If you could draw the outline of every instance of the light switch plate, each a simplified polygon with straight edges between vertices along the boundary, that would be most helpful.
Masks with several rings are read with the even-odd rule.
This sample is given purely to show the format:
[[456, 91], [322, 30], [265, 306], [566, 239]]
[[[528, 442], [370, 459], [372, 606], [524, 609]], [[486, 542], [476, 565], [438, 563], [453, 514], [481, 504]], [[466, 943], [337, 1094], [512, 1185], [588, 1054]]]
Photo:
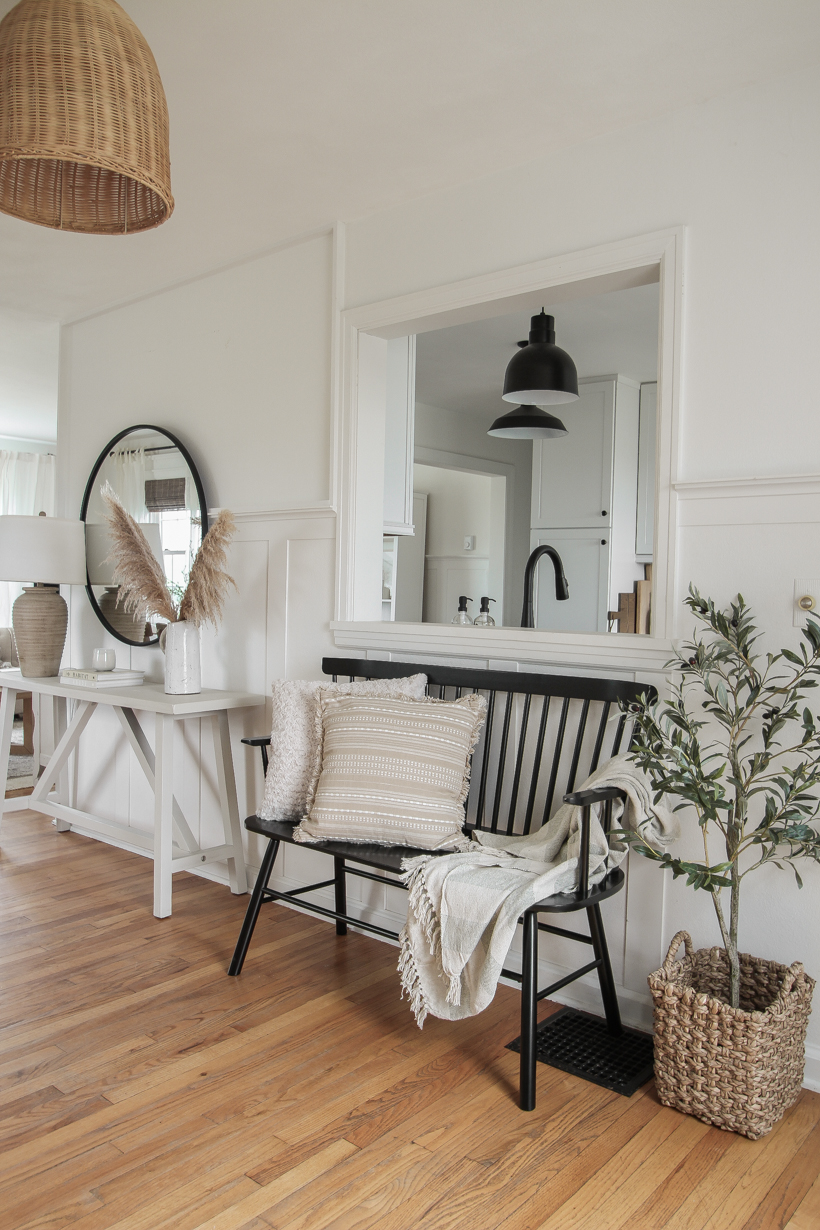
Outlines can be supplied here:
[[[805, 627], [806, 616], [811, 614], [820, 620], [820, 578], [801, 578], [794, 581], [793, 614], [793, 627]], [[811, 596], [814, 600], [814, 606], [807, 610], [800, 607], [799, 602], [804, 596]]]
[[476, 540], [475, 536], [464, 536], [463, 543], [463, 549], [466, 551], [471, 551], [475, 549]]

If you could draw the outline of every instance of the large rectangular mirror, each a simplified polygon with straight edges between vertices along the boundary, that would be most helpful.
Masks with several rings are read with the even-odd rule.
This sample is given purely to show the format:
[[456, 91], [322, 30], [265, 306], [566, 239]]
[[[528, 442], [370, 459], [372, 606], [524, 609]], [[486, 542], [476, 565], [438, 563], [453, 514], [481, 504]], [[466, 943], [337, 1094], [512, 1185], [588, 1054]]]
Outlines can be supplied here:
[[[555, 318], [556, 343], [573, 358], [578, 374], [578, 400], [546, 406], [566, 427], [566, 435], [539, 439], [503, 439], [486, 434], [495, 419], [514, 408], [501, 398], [505, 369], [530, 329], [529, 312], [507, 313], [390, 340], [387, 344], [387, 406], [385, 444], [385, 512], [382, 581], [382, 620], [449, 624], [458, 615], [459, 597], [467, 597], [467, 619], [481, 618], [481, 598], [497, 625], [522, 626], [528, 561], [539, 546], [553, 549], [531, 565], [533, 626], [554, 631], [650, 633], [652, 624], [659, 307], [659, 284], [655, 282], [551, 303], [545, 291], [544, 310]], [[556, 596], [556, 555], [567, 581], [569, 598]]]

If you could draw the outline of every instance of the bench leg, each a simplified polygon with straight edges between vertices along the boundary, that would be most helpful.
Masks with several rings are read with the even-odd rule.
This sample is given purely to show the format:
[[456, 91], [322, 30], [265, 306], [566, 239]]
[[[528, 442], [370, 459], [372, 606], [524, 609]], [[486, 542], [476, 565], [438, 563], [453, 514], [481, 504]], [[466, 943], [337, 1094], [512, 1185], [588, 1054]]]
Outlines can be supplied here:
[[271, 839], [268, 843], [247, 909], [242, 927], [228, 972], [229, 976], [238, 976], [241, 972], [263, 901], [263, 895], [269, 879], [279, 847], [279, 841]]
[[609, 1033], [614, 1036], [620, 1036], [623, 1032], [614, 980], [609, 957], [604, 928], [599, 905], [587, 907], [587, 913], [594, 955], [601, 963], [598, 968], [598, 974], [605, 1015]]
[[[337, 913], [347, 914], [346, 895], [346, 883], [345, 862], [344, 858], [334, 856], [335, 896], [335, 909]], [[336, 935], [341, 936], [347, 935], [348, 927], [344, 921], [336, 919]]]
[[520, 1082], [519, 1105], [523, 1111], [535, 1110], [536, 1098], [536, 1048], [538, 949], [538, 939], [537, 914], [528, 912], [523, 915], [522, 958], [521, 1038], [520, 1045]]

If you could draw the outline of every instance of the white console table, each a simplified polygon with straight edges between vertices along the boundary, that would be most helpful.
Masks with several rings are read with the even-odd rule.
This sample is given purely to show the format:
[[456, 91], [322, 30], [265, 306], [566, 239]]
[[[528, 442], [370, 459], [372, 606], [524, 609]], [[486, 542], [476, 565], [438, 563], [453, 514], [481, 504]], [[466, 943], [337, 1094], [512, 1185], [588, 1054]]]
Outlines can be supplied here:
[[[6, 782], [16, 696], [21, 690], [52, 698], [55, 748], [31, 795], [3, 801], [1, 813], [32, 809], [55, 818], [57, 830], [66, 831], [74, 824], [92, 833], [136, 847], [154, 860], [154, 916], [171, 916], [172, 873], [219, 860], [228, 860], [231, 891], [238, 895], [248, 891], [228, 723], [228, 710], [264, 705], [264, 697], [254, 694], [206, 689], [196, 695], [166, 696], [162, 685], [148, 683], [132, 687], [92, 689], [61, 684], [58, 678], [24, 678], [18, 670], [0, 673], [0, 780]], [[154, 793], [154, 836], [78, 809], [69, 780], [68, 764], [97, 706], [107, 706], [114, 712]], [[174, 723], [187, 718], [206, 719], [211, 726], [225, 841], [217, 846], [200, 848], [173, 794], [174, 766]], [[137, 715], [141, 711], [155, 714], [155, 752], [150, 746]]]

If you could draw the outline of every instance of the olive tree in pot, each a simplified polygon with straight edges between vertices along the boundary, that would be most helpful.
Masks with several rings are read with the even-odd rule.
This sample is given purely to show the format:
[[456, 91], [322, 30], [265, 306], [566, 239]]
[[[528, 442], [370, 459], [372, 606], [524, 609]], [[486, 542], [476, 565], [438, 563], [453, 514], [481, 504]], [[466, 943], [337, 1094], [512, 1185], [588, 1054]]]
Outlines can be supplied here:
[[[797, 961], [790, 967], [738, 953], [741, 892], [749, 875], [770, 864], [793, 873], [798, 888], [803, 886], [796, 864], [801, 859], [820, 861], [817, 788], [820, 784], [820, 729], [803, 695], [820, 677], [820, 624], [809, 618], [797, 653], [787, 649], [764, 657], [753, 652], [758, 633], [741, 595], [725, 612], [691, 586], [686, 602], [702, 629], [668, 665], [675, 670], [670, 699], [636, 706], [632, 754], [658, 793], [678, 796], [677, 808], [693, 808], [703, 837], [703, 861], [689, 861], [654, 849], [637, 834], [623, 833], [634, 849], [711, 896], [724, 947], [694, 952], [686, 932], [675, 936], [664, 964], [649, 980], [655, 1007], [656, 1082], [661, 1100], [718, 1126], [756, 1138], [768, 1130], [798, 1095], [802, 1082], [806, 1025], [814, 983]], [[682, 940], [687, 948], [683, 962], [672, 960]]]

